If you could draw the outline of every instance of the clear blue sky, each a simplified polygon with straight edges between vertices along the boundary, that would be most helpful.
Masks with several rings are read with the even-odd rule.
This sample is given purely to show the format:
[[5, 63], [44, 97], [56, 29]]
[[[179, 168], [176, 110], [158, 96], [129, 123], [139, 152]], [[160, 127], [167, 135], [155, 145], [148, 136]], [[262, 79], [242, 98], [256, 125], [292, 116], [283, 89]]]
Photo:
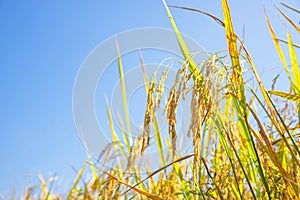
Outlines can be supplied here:
[[[26, 185], [26, 181], [35, 181], [39, 171], [46, 177], [56, 174], [59, 178], [58, 184], [71, 183], [76, 175], [71, 168], [71, 165], [79, 170], [87, 156], [76, 132], [72, 112], [72, 93], [77, 71], [84, 59], [95, 46], [112, 35], [132, 28], [153, 27], [171, 28], [161, 0], [148, 1], [144, 0], [124, 1], [111, 0], [107, 1], [94, 0], [86, 1], [74, 1], [68, 0], [62, 1], [52, 0], [36, 1], [38, 0], [16, 1], [0, 0], [0, 104], [0, 193], [9, 194], [15, 185], [18, 190]], [[245, 42], [260, 72], [281, 66], [264, 20], [263, 5], [267, 7], [271, 19], [276, 31], [281, 37], [285, 37], [285, 31], [273, 6], [273, 2], [258, 0], [241, 2], [229, 0], [237, 34], [242, 35], [243, 25], [245, 25]], [[223, 29], [216, 23], [207, 17], [197, 13], [175, 9], [170, 9], [181, 31], [199, 42], [207, 50], [213, 52], [225, 49], [226, 45]], [[187, 1], [173, 0], [166, 3], [177, 5], [192, 7], [209, 12], [221, 18], [221, 1], [205, 1], [193, 0]], [[293, 0], [283, 2], [299, 8], [299, 1]], [[275, 75], [264, 79], [267, 83]]]

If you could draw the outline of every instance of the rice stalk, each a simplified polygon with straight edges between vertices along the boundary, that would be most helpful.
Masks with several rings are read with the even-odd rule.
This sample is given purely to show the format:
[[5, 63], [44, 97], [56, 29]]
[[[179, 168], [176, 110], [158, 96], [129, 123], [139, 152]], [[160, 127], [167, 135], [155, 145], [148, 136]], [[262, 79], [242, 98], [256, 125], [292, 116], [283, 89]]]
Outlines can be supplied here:
[[[156, 141], [158, 147], [159, 155], [160, 153], [160, 158], [162, 165], [164, 165], [166, 164], [164, 150], [163, 148], [161, 135], [159, 126], [156, 115], [155, 108], [156, 107], [152, 107], [152, 111], [151, 115], [153, 116], [153, 122], [155, 135]], [[144, 62], [141, 51], [139, 55], [140, 57], [140, 61], [143, 71], [144, 81], [146, 89], [147, 96], [147, 100], [151, 94], [149, 92], [149, 87], [148, 78], [145, 67]], [[161, 95], [156, 95], [158, 96], [156, 100], [154, 100], [154, 102], [158, 101], [157, 105], [158, 105], [159, 108], [160, 102], [161, 97], [162, 99], [163, 89], [160, 90]], [[157, 93], [157, 90], [156, 91]], [[148, 103], [147, 104], [148, 106]]]

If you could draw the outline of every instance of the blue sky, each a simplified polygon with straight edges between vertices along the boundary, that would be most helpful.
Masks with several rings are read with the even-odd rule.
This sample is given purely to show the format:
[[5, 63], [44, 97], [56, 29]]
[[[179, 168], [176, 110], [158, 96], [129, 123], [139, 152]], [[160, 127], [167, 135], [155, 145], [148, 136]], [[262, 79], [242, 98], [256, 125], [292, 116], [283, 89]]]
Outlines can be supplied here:
[[[24, 1], [16, 1], [0, 0], [0, 27], [1, 32], [0, 43], [0, 132], [1, 136], [0, 145], [0, 193], [9, 194], [15, 185], [17, 189], [23, 188], [27, 182], [34, 182], [39, 171], [47, 178], [56, 173], [61, 183], [71, 183], [76, 175], [70, 166], [74, 166], [79, 170], [86, 158], [86, 153], [77, 134], [72, 113], [72, 91], [77, 72], [84, 59], [95, 46], [109, 37], [120, 32], [134, 28], [151, 27], [171, 28], [161, 0], [149, 1], [144, 0], [124, 1], [111, 0], [107, 1], [74, 1], [68, 0], [62, 1], [52, 0], [36, 1], [32, 0]], [[260, 72], [270, 73], [275, 68], [281, 71], [280, 64], [264, 19], [263, 5], [265, 5], [278, 35], [285, 39], [285, 29], [282, 25], [279, 16], [273, 6], [273, 2], [255, 0], [241, 3], [234, 1], [229, 1], [236, 31], [241, 36], [245, 26], [245, 42]], [[196, 40], [208, 51], [215, 52], [226, 48], [224, 33], [223, 29], [216, 23], [207, 17], [197, 13], [175, 9], [170, 9], [181, 31]], [[192, 7], [209, 12], [222, 18], [220, 1], [199, 1], [193, 0], [187, 1], [173, 0], [166, 3], [177, 5]], [[283, 1], [299, 9], [299, 0]], [[268, 83], [277, 74], [265, 76], [264, 80]], [[292, 30], [289, 26], [286, 30]]]

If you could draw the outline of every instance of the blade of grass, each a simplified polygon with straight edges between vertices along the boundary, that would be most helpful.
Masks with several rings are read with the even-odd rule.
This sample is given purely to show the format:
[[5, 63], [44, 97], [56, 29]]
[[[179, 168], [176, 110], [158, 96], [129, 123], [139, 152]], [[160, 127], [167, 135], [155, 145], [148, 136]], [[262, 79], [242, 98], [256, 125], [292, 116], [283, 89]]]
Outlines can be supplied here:
[[242, 82], [242, 76], [241, 78], [242, 73], [240, 64], [239, 53], [237, 45], [237, 37], [234, 31], [230, 11], [227, 0], [222, 0], [222, 7], [224, 19], [224, 24], [225, 28], [228, 47], [229, 52], [231, 59], [233, 72], [232, 77], [232, 81], [236, 86], [236, 90], [238, 94], [238, 96], [241, 101], [243, 108], [245, 105], [245, 99], [244, 86]]
[[[296, 54], [294, 49], [292, 40], [290, 34], [291, 33], [287, 33], [288, 41], [288, 45], [289, 49], [290, 57], [292, 68], [292, 73], [294, 80], [294, 93], [298, 95], [300, 94], [300, 76], [299, 67]], [[298, 124], [300, 124], [300, 114], [299, 101], [298, 104]]]
[[208, 16], [212, 18], [213, 19], [222, 26], [224, 27], [225, 26], [223, 21], [216, 17], [211, 14], [204, 11], [199, 10], [194, 8], [185, 7], [181, 6], [169, 5], [167, 6], [174, 8], [178, 8], [186, 10], [198, 12]]
[[292, 73], [294, 78], [294, 82], [295, 86], [294, 91], [296, 94], [300, 94], [300, 78], [299, 67], [297, 57], [293, 46], [293, 42], [290, 33], [287, 34], [288, 39], [288, 43], [290, 55], [290, 59], [292, 63]]
[[187, 60], [189, 63], [189, 69], [191, 73], [193, 73], [194, 80], [196, 78], [200, 80], [202, 80], [202, 76], [200, 75], [199, 70], [196, 63], [194, 61], [183, 38], [173, 18], [168, 6], [165, 1], [166, 0], [162, 0], [162, 1], [164, 5], [168, 16], [173, 28], [175, 32], [183, 55], [186, 61]]
[[52, 180], [47, 194], [45, 198], [45, 200], [48, 200], [49, 198], [52, 199], [51, 197], [51, 193], [54, 185], [54, 181], [57, 174], [55, 173], [53, 177], [53, 182]]
[[284, 3], [279, 3], [289, 9], [294, 11], [295, 12], [299, 13], [300, 15], [300, 10], [297, 9]]
[[292, 86], [293, 84], [293, 83], [291, 75], [289, 70], [288, 67], [284, 54], [281, 48], [276, 35], [272, 27], [266, 12], [265, 10], [265, 15], [268, 27], [270, 32], [275, 46], [280, 59], [282, 64], [283, 64], [285, 70], [289, 80], [291, 84]]
[[122, 91], [123, 109], [124, 109], [126, 125], [127, 127], [127, 134], [125, 134], [126, 138], [125, 142], [127, 147], [132, 145], [132, 138], [130, 126], [129, 112], [128, 110], [127, 99], [125, 83], [124, 79], [123, 68], [122, 61], [120, 53], [119, 45], [117, 39], [116, 42], [116, 48], [118, 56], [118, 61], [119, 73], [121, 85]]
[[40, 172], [38, 175], [38, 177], [42, 187], [42, 192], [40, 198], [44, 198], [47, 197], [47, 199], [49, 195], [49, 191], [47, 187], [47, 184], [44, 178]]
[[[282, 39], [279, 39], [278, 37], [278, 41], [283, 43], [288, 44], [288, 42]], [[293, 47], [300, 49], [300, 45], [293, 43]]]
[[300, 33], [300, 29], [287, 15], [276, 6], [275, 5], [276, 8], [280, 13], [293, 27], [298, 33]]
[[300, 95], [288, 93], [274, 90], [270, 90], [272, 91], [269, 91], [269, 93], [283, 98], [293, 101], [300, 102]]
[[[119, 149], [125, 158], [127, 157], [127, 156], [122, 145], [120, 140], [114, 129], [113, 121], [110, 108], [107, 98], [106, 101], [107, 113], [109, 121], [109, 125], [112, 136], [113, 144], [117, 144], [119, 148]], [[117, 147], [116, 149], [115, 147], [116, 151], [118, 151]]]
[[72, 196], [73, 191], [75, 190], [85, 170], [86, 166], [86, 164], [84, 164], [80, 171], [78, 173], [76, 178], [70, 191], [69, 192], [68, 197], [67, 195], [67, 199], [73, 199]]

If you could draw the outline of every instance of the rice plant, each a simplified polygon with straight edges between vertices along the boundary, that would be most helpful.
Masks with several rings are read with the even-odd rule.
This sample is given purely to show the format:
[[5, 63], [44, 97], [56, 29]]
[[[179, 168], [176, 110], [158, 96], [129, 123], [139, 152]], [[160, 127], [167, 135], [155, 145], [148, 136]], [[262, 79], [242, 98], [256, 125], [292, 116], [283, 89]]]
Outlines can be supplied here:
[[[117, 161], [116, 166], [108, 171], [89, 160], [84, 165], [67, 196], [52, 194], [48, 184], [40, 175], [41, 189], [38, 196], [33, 188], [28, 188], [24, 199], [181, 199], [300, 199], [300, 194], [300, 161], [299, 128], [300, 110], [299, 106], [300, 98], [300, 77], [299, 66], [295, 49], [300, 47], [292, 41], [291, 34], [287, 32], [287, 40], [279, 39], [276, 35], [266, 10], [265, 15], [266, 22], [283, 67], [289, 80], [290, 87], [289, 91], [266, 90], [249, 52], [239, 36], [235, 33], [227, 0], [222, 0], [223, 20], [197, 9], [177, 6], [169, 6], [163, 1], [166, 11], [175, 32], [185, 60], [181, 62], [173, 86], [170, 90], [165, 108], [166, 120], [168, 127], [168, 137], [164, 138], [160, 132], [156, 114], [164, 93], [163, 83], [168, 74], [167, 70], [161, 77], [149, 78], [145, 71], [144, 76], [147, 95], [147, 105], [144, 111], [144, 132], [133, 141], [125, 133], [123, 136], [126, 143], [125, 147], [121, 146], [113, 124], [109, 106], [106, 107], [113, 141], [111, 146], [104, 150], [103, 156], [108, 160], [116, 155], [123, 157], [127, 162], [123, 171], [124, 163]], [[200, 63], [196, 63], [193, 58], [195, 55], [189, 51], [172, 15], [170, 7], [206, 15], [216, 22], [225, 29], [228, 50], [209, 54], [209, 58]], [[188, 130], [185, 137], [190, 137], [192, 141], [192, 151], [187, 155], [178, 148], [177, 116], [179, 100], [184, 100], [189, 93], [192, 97], [189, 103], [191, 116]], [[151, 146], [150, 131], [154, 132], [155, 139], [160, 157], [161, 168], [153, 170], [145, 163], [147, 167], [147, 173], [141, 173], [141, 167], [136, 160]], [[124, 120], [129, 133], [130, 131], [128, 110], [126, 102], [125, 82], [121, 80], [122, 88], [122, 95], [126, 116]], [[298, 24], [292, 21], [280, 8], [276, 8], [286, 21], [299, 35], [300, 31]], [[90, 180], [81, 180], [86, 167], [90, 167], [93, 175]], [[118, 54], [119, 76], [123, 80], [122, 58]], [[245, 77], [245, 71], [252, 76], [255, 84], [250, 84]], [[300, 11], [286, 4], [281, 4], [291, 12]], [[282, 49], [282, 45], [287, 45], [289, 52], [285, 55]], [[168, 148], [163, 148], [162, 141], [166, 141]], [[141, 65], [144, 66], [141, 53]], [[127, 154], [124, 148], [128, 150]]]

